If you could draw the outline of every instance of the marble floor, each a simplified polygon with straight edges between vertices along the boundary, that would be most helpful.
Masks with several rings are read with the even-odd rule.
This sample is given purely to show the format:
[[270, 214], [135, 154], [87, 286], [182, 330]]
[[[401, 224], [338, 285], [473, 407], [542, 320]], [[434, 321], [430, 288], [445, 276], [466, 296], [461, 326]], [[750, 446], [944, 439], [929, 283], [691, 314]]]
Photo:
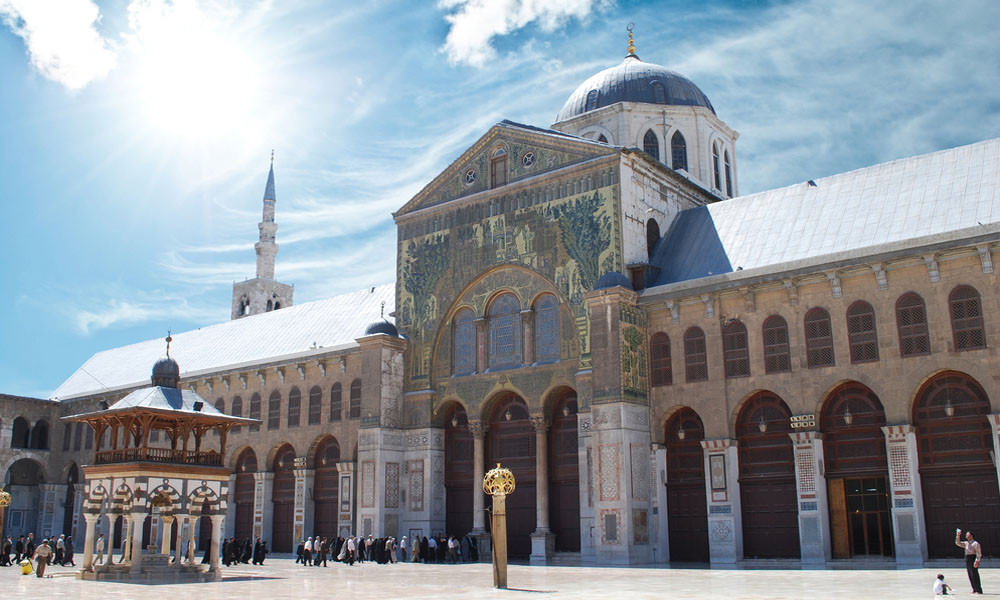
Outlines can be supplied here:
[[[490, 564], [440, 565], [406, 564], [384, 565], [369, 563], [352, 567], [331, 563], [328, 568], [302, 567], [288, 558], [269, 559], [264, 567], [242, 565], [224, 569], [223, 582], [157, 586], [156, 594], [195, 600], [199, 597], [280, 600], [350, 597], [423, 599], [428, 598], [610, 598], [630, 600], [640, 598], [840, 599], [866, 597], [901, 599], [932, 597], [932, 584], [937, 573], [943, 573], [957, 595], [967, 596], [970, 590], [964, 570], [956, 562], [933, 568], [903, 570], [867, 568], [863, 565], [846, 565], [850, 569], [806, 570], [752, 569], [722, 570], [666, 568], [545, 567], [513, 565], [509, 568], [509, 591], [493, 590]], [[19, 568], [0, 568], [0, 598], [19, 598], [129, 600], [150, 596], [150, 586], [77, 580], [71, 568], [50, 567], [51, 579], [20, 575]], [[984, 568], [981, 572], [986, 595], [1000, 595], [1000, 570]]]

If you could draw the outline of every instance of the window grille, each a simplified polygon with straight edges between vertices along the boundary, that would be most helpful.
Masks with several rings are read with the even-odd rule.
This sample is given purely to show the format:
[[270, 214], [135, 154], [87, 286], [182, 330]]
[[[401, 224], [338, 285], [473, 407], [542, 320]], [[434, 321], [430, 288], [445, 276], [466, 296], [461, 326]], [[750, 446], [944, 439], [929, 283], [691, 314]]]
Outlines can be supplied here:
[[[243, 402], [241, 396], [235, 396], [232, 403], [231, 414], [232, 416], [241, 417], [243, 416]], [[231, 431], [234, 433], [238, 433], [241, 428], [239, 427], [233, 427]]]
[[833, 344], [832, 329], [829, 313], [825, 309], [816, 307], [809, 311], [804, 318], [807, 356], [807, 363], [809, 368], [831, 366], [835, 364], [835, 356]]
[[657, 386], [672, 385], [671, 353], [669, 336], [665, 333], [659, 332], [652, 336], [650, 342], [651, 386]]
[[308, 421], [309, 426], [310, 425], [320, 424], [321, 420], [322, 389], [318, 386], [314, 386], [310, 389], [309, 398]]
[[652, 130], [647, 130], [643, 140], [643, 151], [650, 155], [655, 159], [659, 161], [659, 150], [657, 137]]
[[332, 385], [331, 390], [331, 399], [329, 420], [332, 422], [342, 421], [342, 384], [338, 382]]
[[896, 315], [901, 357], [925, 355], [930, 353], [930, 344], [925, 304], [922, 298], [916, 293], [911, 292], [901, 295], [896, 304]]
[[360, 379], [356, 379], [351, 383], [350, 394], [350, 419], [358, 419], [361, 415], [361, 383]]
[[863, 301], [856, 301], [849, 308], [847, 312], [847, 323], [851, 360], [852, 364], [877, 361], [879, 357], [877, 337], [875, 311], [870, 303]]
[[269, 398], [267, 430], [275, 430], [279, 429], [280, 425], [281, 399], [280, 392], [274, 391]]
[[556, 361], [560, 359], [558, 300], [554, 296], [546, 294], [536, 301], [534, 310], [535, 346], [535, 362], [541, 362]]
[[[254, 393], [251, 398], [249, 409], [249, 418], [254, 419], [261, 419], [261, 415], [262, 409], [261, 405], [262, 401], [261, 397], [258, 393]], [[260, 425], [250, 425], [250, 431], [255, 432], [260, 430]]]
[[489, 363], [491, 368], [516, 366], [522, 363], [520, 304], [517, 298], [512, 294], [503, 294], [494, 301], [489, 310], [490, 350], [490, 358]]
[[301, 403], [301, 395], [299, 390], [297, 387], [293, 387], [290, 392], [289, 397], [287, 420], [287, 427], [299, 427], [300, 423]]
[[750, 376], [750, 370], [747, 329], [741, 321], [734, 321], [725, 326], [723, 333], [723, 343], [725, 366], [725, 376], [729, 378]]
[[983, 315], [979, 293], [974, 287], [963, 285], [955, 288], [949, 296], [949, 301], [955, 350], [960, 351], [985, 348], [986, 344]]
[[686, 146], [686, 140], [679, 130], [673, 134], [671, 141], [672, 167], [676, 170], [688, 170], [688, 166]]
[[704, 333], [699, 327], [692, 327], [685, 333], [684, 340], [686, 380], [690, 382], [694, 381], [707, 380], [708, 378], [706, 345]]
[[765, 369], [765, 373], [772, 373], [787, 372], [791, 370], [789, 339], [786, 319], [778, 315], [772, 315], [765, 320], [762, 327]]

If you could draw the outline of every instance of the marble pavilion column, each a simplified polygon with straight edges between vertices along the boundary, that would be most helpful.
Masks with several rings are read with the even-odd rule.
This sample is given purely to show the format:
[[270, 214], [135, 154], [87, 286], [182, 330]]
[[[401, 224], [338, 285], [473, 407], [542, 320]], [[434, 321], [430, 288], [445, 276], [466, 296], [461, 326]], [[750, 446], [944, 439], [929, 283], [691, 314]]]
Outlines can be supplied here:
[[119, 514], [108, 512], [106, 516], [108, 521], [108, 533], [106, 537], [105, 564], [109, 565], [113, 564], [114, 531], [116, 522], [120, 518]]
[[141, 568], [143, 559], [142, 543], [144, 512], [138, 512], [139, 509], [135, 509], [136, 511], [132, 513], [131, 522], [132, 529], [130, 538], [131, 562], [131, 566], [130, 571], [137, 574]]
[[99, 514], [93, 514], [88, 512], [84, 514], [85, 524], [84, 548], [83, 571], [92, 571], [93, 567], [95, 539], [96, 526], [99, 519]]
[[532, 548], [530, 559], [532, 563], [544, 564], [553, 556], [555, 535], [550, 531], [549, 520], [548, 463], [547, 465], [548, 451], [547, 446], [549, 422], [545, 417], [532, 417], [531, 421], [536, 433], [536, 530], [531, 534]]
[[131, 513], [122, 513], [123, 523], [122, 558], [121, 563], [131, 563], [132, 536], [133, 518]]
[[480, 556], [480, 561], [486, 561], [491, 560], [491, 549], [490, 533], [485, 530], [485, 497], [482, 487], [485, 473], [484, 424], [480, 421], [469, 421], [468, 427], [473, 439], [473, 479], [472, 483], [473, 505], [473, 528], [470, 533], [476, 540]]
[[823, 457], [822, 434], [815, 431], [796, 431], [789, 434], [793, 442], [794, 464], [796, 481], [801, 561], [805, 563], [823, 564], [831, 558], [831, 546], [828, 510], [827, 487], [825, 477], [821, 470], [821, 462]]
[[163, 531], [161, 537], [161, 548], [160, 553], [169, 556], [171, 553], [171, 547], [172, 527], [175, 517], [171, 515], [161, 515], [161, 521], [163, 525]]
[[176, 568], [180, 569], [184, 563], [186, 543], [185, 543], [188, 533], [187, 523], [189, 518], [188, 514], [176, 514], [178, 533], [176, 547], [174, 551], [175, 556], [174, 565]]
[[219, 573], [221, 565], [220, 552], [220, 547], [219, 547], [225, 515], [221, 514], [214, 514], [210, 516], [212, 524], [212, 535], [210, 547], [210, 572]]

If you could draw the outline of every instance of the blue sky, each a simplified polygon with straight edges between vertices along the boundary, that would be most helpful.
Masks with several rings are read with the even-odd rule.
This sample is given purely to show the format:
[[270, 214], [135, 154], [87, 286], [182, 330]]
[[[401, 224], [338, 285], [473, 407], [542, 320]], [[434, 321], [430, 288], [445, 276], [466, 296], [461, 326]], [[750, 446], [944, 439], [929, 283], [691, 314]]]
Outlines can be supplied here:
[[0, 393], [45, 397], [96, 351], [229, 319], [232, 281], [253, 276], [255, 236], [271, 148], [275, 149], [279, 280], [294, 284], [297, 304], [394, 280], [393, 212], [494, 123], [504, 118], [547, 127], [576, 86], [594, 72], [619, 63], [625, 52], [625, 25], [634, 22], [639, 57], [685, 73], [707, 93], [721, 118], [741, 133], [737, 148], [741, 193], [749, 193], [1000, 135], [1000, 56], [995, 41], [1000, 25], [1000, 4], [993, 0], [878, 2], [813, 0], [774, 2], [559, 0], [372, 0], [356, 3], [319, 1], [0, 0], [0, 189], [4, 218], [0, 223], [7, 310], [0, 313]]

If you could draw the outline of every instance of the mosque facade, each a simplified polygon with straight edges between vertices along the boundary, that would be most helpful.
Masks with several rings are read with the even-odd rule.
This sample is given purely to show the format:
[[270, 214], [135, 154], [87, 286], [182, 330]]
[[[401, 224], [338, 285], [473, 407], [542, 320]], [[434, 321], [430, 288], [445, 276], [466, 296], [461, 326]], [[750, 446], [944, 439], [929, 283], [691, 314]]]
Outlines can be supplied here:
[[[876, 557], [902, 565], [953, 556], [953, 528], [973, 530], [987, 551], [1000, 546], [1000, 414], [998, 298], [993, 256], [1000, 250], [1000, 140], [991, 140], [749, 195], [739, 195], [735, 130], [720, 118], [706, 95], [685, 76], [641, 60], [630, 41], [626, 59], [581, 83], [548, 129], [502, 120], [397, 211], [396, 283], [293, 306], [291, 287], [274, 280], [276, 199], [273, 166], [265, 189], [256, 278], [234, 285], [232, 320], [172, 336], [182, 383], [224, 413], [262, 421], [229, 431], [224, 460], [231, 471], [224, 535], [265, 538], [277, 552], [290, 552], [303, 536], [470, 534], [488, 549], [489, 531], [480, 483], [486, 469], [498, 462], [514, 471], [518, 489], [507, 501], [509, 554], [538, 564], [574, 560], [603, 564], [700, 563], [723, 565], [775, 559], [812, 564]], [[3, 398], [0, 463], [17, 504], [9, 511], [4, 533], [76, 531], [82, 515], [78, 470], [107, 439], [60, 417], [108, 407], [140, 387], [164, 348], [158, 339], [96, 353], [48, 399]], [[199, 536], [208, 545], [212, 524], [200, 524]]]

